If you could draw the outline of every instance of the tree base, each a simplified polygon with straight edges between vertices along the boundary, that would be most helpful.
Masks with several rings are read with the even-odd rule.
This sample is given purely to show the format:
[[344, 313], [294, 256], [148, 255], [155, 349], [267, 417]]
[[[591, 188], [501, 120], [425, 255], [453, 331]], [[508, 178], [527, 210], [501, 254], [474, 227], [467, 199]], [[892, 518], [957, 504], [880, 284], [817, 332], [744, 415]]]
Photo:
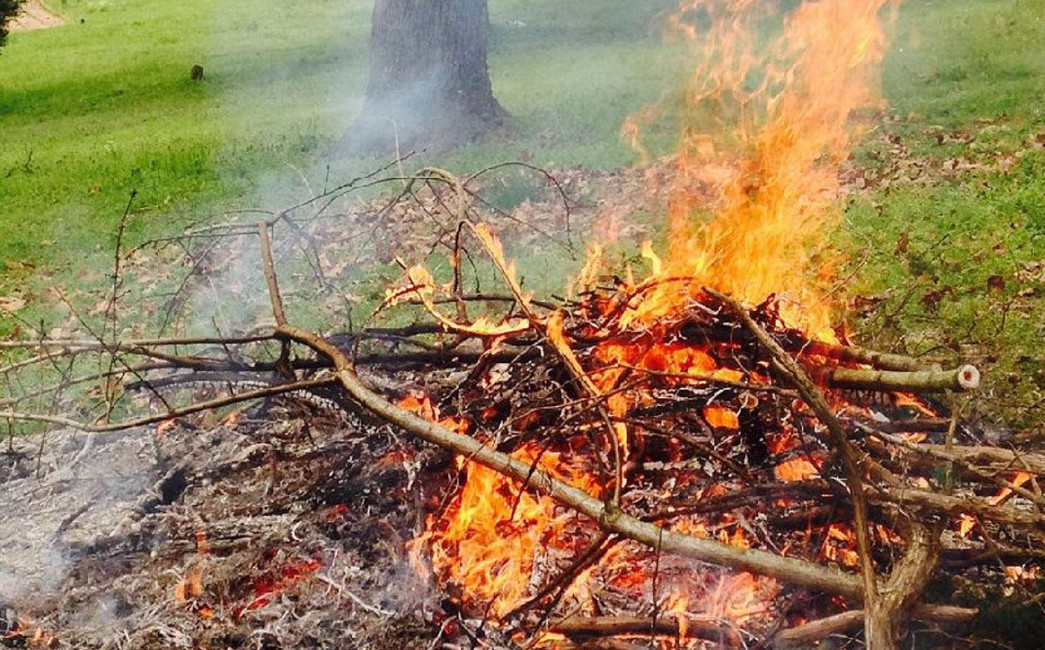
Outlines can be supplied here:
[[328, 154], [334, 158], [359, 157], [374, 155], [395, 154], [401, 155], [411, 151], [425, 151], [429, 153], [445, 152], [475, 141], [493, 132], [503, 129], [509, 123], [509, 114], [495, 102], [493, 106], [486, 107], [480, 111], [447, 111], [439, 114], [417, 115], [397, 115], [377, 110], [366, 111], [358, 117], [345, 133], [329, 150]]

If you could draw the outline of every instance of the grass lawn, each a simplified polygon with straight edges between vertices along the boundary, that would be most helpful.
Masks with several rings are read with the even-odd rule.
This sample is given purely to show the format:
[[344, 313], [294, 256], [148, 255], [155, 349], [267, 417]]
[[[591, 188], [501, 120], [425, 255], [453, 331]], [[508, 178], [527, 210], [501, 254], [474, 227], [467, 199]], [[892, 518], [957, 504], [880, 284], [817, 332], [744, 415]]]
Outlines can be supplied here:
[[926, 354], [952, 362], [971, 359], [987, 371], [984, 390], [978, 392], [968, 407], [997, 416], [1016, 429], [1042, 440], [1045, 415], [1045, 235], [1045, 85], [1045, 3], [1027, 0], [1009, 2], [921, 0], [904, 2], [893, 50], [884, 70], [885, 91], [894, 115], [856, 156], [859, 164], [871, 170], [902, 177], [900, 182], [873, 181], [871, 190], [854, 195], [848, 207], [845, 234], [857, 280], [853, 292], [883, 300], [855, 324], [868, 345]]
[[[13, 34], [0, 58], [0, 296], [17, 295], [41, 306], [22, 312], [30, 321], [47, 317], [49, 285], [104, 282], [119, 219], [135, 189], [129, 238], [136, 242], [177, 229], [186, 217], [243, 206], [282, 207], [329, 177], [336, 181], [374, 166], [374, 160], [327, 162], [322, 151], [346, 129], [363, 97], [371, 1], [355, 0], [249, 1], [56, 0], [48, 4], [66, 19], [60, 28]], [[1025, 432], [1040, 425], [1045, 368], [1041, 270], [1033, 266], [1045, 256], [1045, 88], [1045, 6], [1037, 0], [906, 0], [883, 77], [892, 115], [856, 156], [856, 165], [877, 175], [847, 206], [847, 227], [838, 239], [853, 258], [853, 293], [872, 306], [852, 313], [863, 343], [945, 358], [973, 358], [991, 370], [980, 406]], [[559, 2], [552, 0], [491, 0], [491, 73], [496, 94], [515, 119], [509, 132], [436, 161], [454, 170], [519, 158], [554, 169], [577, 165], [616, 169], [635, 160], [616, 135], [625, 115], [660, 98], [679, 77], [677, 63], [658, 35], [658, 18], [675, 0]], [[203, 82], [190, 81], [189, 69], [198, 62], [207, 72]]]
[[[0, 185], [5, 236], [0, 243], [0, 258], [73, 273], [87, 254], [111, 247], [114, 229], [132, 190], [137, 188], [135, 232], [143, 237], [161, 232], [185, 210], [279, 201], [270, 187], [302, 185], [295, 167], [323, 179], [322, 151], [346, 128], [362, 100], [371, 2], [307, 0], [290, 5], [277, 1], [179, 2], [68, 0], [52, 4], [66, 19], [66, 25], [49, 30], [14, 34], [0, 59]], [[508, 140], [474, 148], [458, 157], [475, 164], [522, 156], [543, 164], [622, 165], [632, 156], [617, 140], [616, 131], [627, 114], [658, 97], [666, 74], [650, 74], [649, 63], [662, 47], [651, 34], [653, 15], [672, 3], [658, 0], [635, 12], [627, 2], [601, 2], [578, 13], [553, 2], [494, 2], [491, 67], [499, 99], [518, 118]], [[204, 82], [192, 82], [188, 71], [197, 62], [206, 69]], [[339, 163], [333, 173], [352, 173], [350, 163]]]

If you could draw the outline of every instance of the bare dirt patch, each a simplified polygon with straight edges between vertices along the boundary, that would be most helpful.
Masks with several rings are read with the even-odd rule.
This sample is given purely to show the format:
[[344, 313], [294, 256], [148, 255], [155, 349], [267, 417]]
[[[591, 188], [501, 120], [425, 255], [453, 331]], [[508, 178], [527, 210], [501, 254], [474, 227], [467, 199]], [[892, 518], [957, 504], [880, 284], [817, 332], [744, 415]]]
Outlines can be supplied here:
[[10, 31], [27, 31], [54, 27], [63, 23], [62, 18], [49, 10], [38, 0], [28, 0], [23, 5], [21, 13], [13, 20], [10, 26]]

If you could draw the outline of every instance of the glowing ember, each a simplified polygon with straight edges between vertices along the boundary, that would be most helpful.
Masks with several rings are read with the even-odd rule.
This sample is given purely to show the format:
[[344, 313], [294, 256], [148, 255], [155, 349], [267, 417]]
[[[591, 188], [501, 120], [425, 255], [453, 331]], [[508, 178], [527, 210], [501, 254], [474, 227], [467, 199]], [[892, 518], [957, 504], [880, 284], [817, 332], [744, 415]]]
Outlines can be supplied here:
[[270, 603], [276, 596], [309, 579], [321, 568], [321, 564], [317, 559], [307, 558], [292, 562], [279, 569], [268, 572], [254, 579], [254, 598], [245, 606], [246, 610], [256, 610], [264, 607]]

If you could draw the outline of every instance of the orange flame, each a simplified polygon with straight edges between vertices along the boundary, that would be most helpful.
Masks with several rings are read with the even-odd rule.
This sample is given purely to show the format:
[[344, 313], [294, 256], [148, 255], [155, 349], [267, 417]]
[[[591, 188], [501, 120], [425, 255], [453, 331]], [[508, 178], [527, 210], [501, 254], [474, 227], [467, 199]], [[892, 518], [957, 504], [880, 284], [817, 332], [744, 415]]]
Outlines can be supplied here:
[[[495, 472], [475, 463], [468, 463], [464, 488], [439, 521], [430, 518], [426, 532], [414, 543], [415, 565], [421, 560], [415, 552], [423, 548], [428, 551], [432, 567], [439, 577], [463, 588], [470, 600], [485, 606], [488, 602], [493, 616], [501, 617], [530, 597], [533, 565], [551, 550], [567, 550], [572, 548], [569, 542], [577, 533], [578, 520], [573, 514], [562, 510], [549, 497], [537, 496], [521, 490], [518, 484]], [[594, 483], [580, 472], [572, 473], [560, 453], [543, 452], [534, 445], [518, 450], [513, 456], [591, 493], [596, 492]]]
[[856, 548], [856, 536], [852, 528], [845, 524], [833, 523], [828, 527], [827, 535], [822, 547], [822, 553], [823, 557], [849, 567], [854, 567], [860, 564], [860, 558]]
[[222, 421], [222, 425], [228, 428], [233, 428], [237, 425], [242, 415], [242, 411], [239, 409], [235, 409], [228, 414], [226, 418]]
[[[785, 14], [775, 0], [684, 0], [672, 19], [676, 33], [687, 39], [698, 62], [686, 89], [680, 142], [668, 216], [670, 247], [659, 255], [648, 242], [640, 251], [649, 269], [647, 280], [636, 283], [627, 270], [623, 290], [595, 309], [615, 321], [599, 328], [606, 338], [581, 360], [572, 350], [563, 312], [537, 323], [498, 242], [483, 226], [473, 229], [528, 316], [527, 321], [455, 323], [437, 313], [432, 297], [440, 288], [430, 274], [417, 266], [408, 272], [409, 287], [388, 296], [388, 303], [407, 297], [420, 300], [449, 330], [502, 335], [539, 323], [575, 378], [589, 395], [600, 397], [626, 453], [644, 432], [622, 424], [634, 407], [653, 401], [652, 391], [629, 390], [625, 383], [641, 372], [667, 384], [716, 379], [756, 383], [765, 379], [760, 369], [736, 368], [718, 354], [665, 335], [665, 321], [685, 310], [709, 286], [751, 304], [773, 297], [786, 324], [833, 342], [826, 288], [833, 265], [819, 251], [825, 229], [838, 218], [839, 169], [863, 129], [858, 113], [879, 106], [876, 71], [886, 47], [881, 13], [899, 0], [810, 0]], [[414, 562], [425, 572], [424, 557], [439, 580], [460, 587], [463, 602], [499, 619], [534, 595], [554, 571], [555, 558], [572, 557], [590, 541], [594, 526], [493, 471], [468, 462], [464, 484], [447, 509], [431, 518], [413, 547]], [[685, 567], [665, 586], [664, 601], [683, 627], [687, 612], [739, 621], [756, 615], [780, 591], [777, 582], [745, 573], [708, 574], [707, 567]], [[622, 543], [608, 551], [597, 565], [585, 569], [563, 595], [580, 610], [594, 602], [595, 579], [630, 592], [650, 588], [649, 552]], [[562, 448], [543, 450], [532, 443], [517, 450], [513, 456], [598, 497], [596, 471]], [[696, 517], [675, 519], [670, 529], [746, 548], [758, 542], [748, 537], [739, 519], [728, 515], [712, 521]], [[828, 529], [821, 556], [849, 567], [858, 565], [853, 530], [836, 523]], [[776, 466], [778, 479], [794, 481], [817, 477], [816, 456], [801, 455]], [[716, 434], [741, 430], [740, 416], [732, 407], [708, 406], [702, 414]], [[570, 290], [587, 291], [597, 286], [604, 250], [596, 245]], [[783, 454], [801, 445], [797, 431], [786, 430], [766, 441], [771, 454]], [[643, 126], [657, 112], [650, 108], [630, 119], [622, 131], [640, 148]], [[402, 405], [433, 421], [445, 421], [426, 397], [411, 396]], [[762, 38], [775, 17], [778, 25], [772, 38]], [[703, 490], [703, 496], [730, 489], [724, 485]], [[468, 426], [450, 418], [449, 425]]]
[[[765, 42], [759, 34], [780, 10], [769, 0], [685, 0], [672, 18], [674, 31], [690, 43], [699, 62], [686, 89], [676, 183], [669, 212], [670, 246], [662, 271], [653, 278], [687, 277], [690, 294], [707, 285], [749, 303], [759, 303], [774, 294], [785, 297], [781, 312], [788, 324], [831, 339], [829, 313], [821, 283], [810, 282], [810, 276], [829, 277], [831, 267], [812, 252], [822, 244], [823, 229], [837, 219], [836, 201], [840, 194], [839, 169], [863, 128], [854, 119], [859, 111], [880, 106], [877, 73], [887, 43], [879, 13], [890, 0], [834, 0], [830, 2], [806, 2], [785, 16], [777, 35]], [[656, 288], [637, 310], [644, 322], [676, 312], [682, 302], [677, 283]], [[630, 118], [624, 129], [625, 137], [640, 138], [641, 126], [654, 114], [647, 110]]]
[[[1014, 494], [1014, 490], [1009, 487], [1003, 487], [990, 501], [991, 505], [1000, 505], [1010, 498]], [[1033, 475], [1026, 472], [1018, 472], [1012, 480], [1011, 484], [1016, 487], [1020, 487], [1031, 479]]]
[[209, 542], [204, 528], [198, 527], [195, 531], [197, 558], [187, 570], [183, 579], [176, 584], [174, 592], [175, 602], [182, 604], [202, 596], [204, 592], [204, 571], [203, 562], [210, 553]]
[[740, 429], [739, 419], [736, 413], [730, 409], [719, 407], [709, 407], [704, 408], [704, 415], [708, 425], [714, 428], [721, 428], [735, 430]]
[[448, 417], [442, 417], [440, 411], [432, 402], [430, 397], [425, 393], [415, 392], [407, 395], [396, 403], [399, 407], [412, 412], [425, 419], [438, 424], [457, 433], [466, 433], [468, 428], [468, 422], [462, 418]]
[[774, 469], [774, 475], [778, 480], [786, 482], [799, 482], [813, 479], [819, 477], [819, 471], [814, 463], [807, 456], [802, 456], [795, 458], [786, 460], [777, 464]]

